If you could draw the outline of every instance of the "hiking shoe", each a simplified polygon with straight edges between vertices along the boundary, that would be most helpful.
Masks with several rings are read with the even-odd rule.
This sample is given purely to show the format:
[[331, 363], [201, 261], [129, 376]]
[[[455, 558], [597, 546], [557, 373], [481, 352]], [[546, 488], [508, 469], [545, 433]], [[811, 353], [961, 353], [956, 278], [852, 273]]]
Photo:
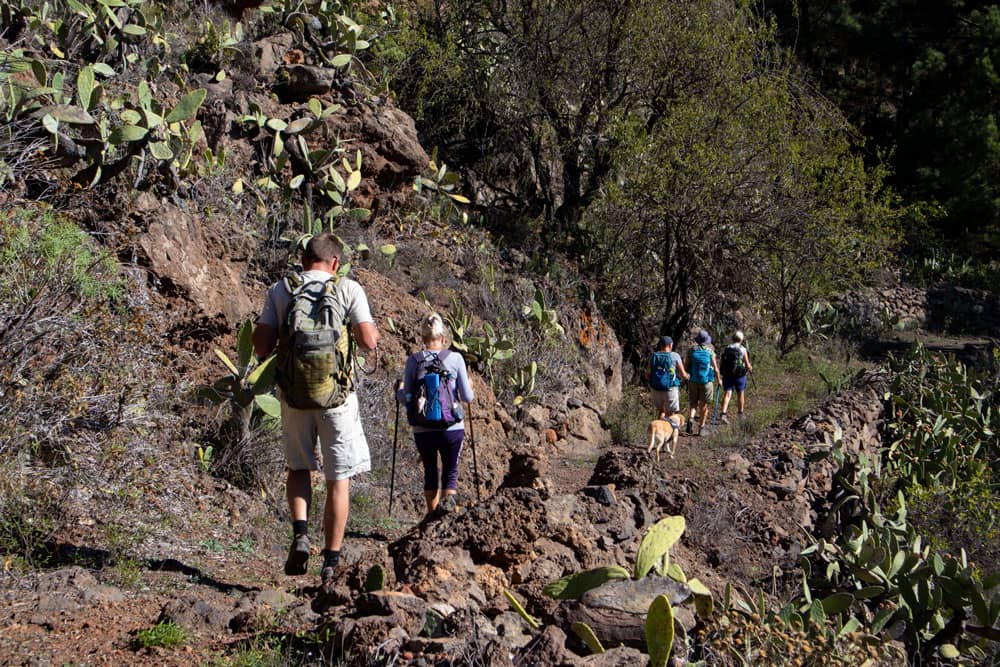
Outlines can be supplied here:
[[725, 425], [729, 424], [729, 419], [727, 414], [723, 412], [720, 419], [721, 423]]
[[446, 494], [439, 504], [438, 509], [449, 513], [455, 511], [457, 508], [457, 500], [455, 494]]
[[321, 570], [321, 581], [323, 586], [328, 585], [335, 577], [336, 571], [339, 564], [340, 552], [330, 552], [324, 549], [324, 559], [323, 566]]
[[286, 561], [284, 569], [285, 574], [289, 576], [297, 576], [306, 574], [307, 570], [307, 563], [310, 553], [310, 542], [308, 536], [303, 533], [294, 537]]
[[688, 435], [692, 435], [693, 433], [693, 425], [692, 420], [689, 419], [686, 425], [686, 429], [685, 430]]

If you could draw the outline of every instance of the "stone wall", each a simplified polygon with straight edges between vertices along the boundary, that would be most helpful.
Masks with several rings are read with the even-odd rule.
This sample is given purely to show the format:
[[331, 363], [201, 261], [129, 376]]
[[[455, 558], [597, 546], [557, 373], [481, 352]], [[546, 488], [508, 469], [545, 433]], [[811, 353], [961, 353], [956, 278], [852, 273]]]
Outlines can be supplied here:
[[926, 293], [926, 325], [929, 330], [976, 335], [995, 335], [1000, 329], [1000, 294], [979, 290], [960, 287], [949, 283], [943, 283], [928, 289]]
[[991, 335], [1000, 329], [1000, 294], [961, 287], [948, 283], [942, 283], [926, 289], [905, 285], [864, 290], [841, 295], [833, 302], [838, 311], [865, 329], [880, 330], [890, 323], [897, 329], [908, 330], [921, 329], [948, 334]]

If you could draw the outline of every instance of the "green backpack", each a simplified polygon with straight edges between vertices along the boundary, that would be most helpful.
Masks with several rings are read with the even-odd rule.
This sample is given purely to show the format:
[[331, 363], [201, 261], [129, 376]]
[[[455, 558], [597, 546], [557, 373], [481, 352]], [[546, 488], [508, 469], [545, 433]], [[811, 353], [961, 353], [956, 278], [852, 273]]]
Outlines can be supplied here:
[[301, 274], [289, 274], [283, 281], [291, 296], [285, 321], [280, 329], [277, 353], [277, 383], [282, 393], [283, 400], [291, 407], [304, 410], [333, 408], [342, 405], [353, 388], [351, 373], [352, 344], [345, 307], [337, 298], [337, 276], [324, 281], [316, 280], [306, 281]]

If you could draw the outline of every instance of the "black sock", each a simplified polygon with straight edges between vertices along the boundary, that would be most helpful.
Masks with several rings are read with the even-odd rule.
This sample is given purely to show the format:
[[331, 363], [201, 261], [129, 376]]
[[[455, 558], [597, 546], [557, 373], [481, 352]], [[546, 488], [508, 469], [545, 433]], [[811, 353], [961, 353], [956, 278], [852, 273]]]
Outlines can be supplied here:
[[340, 555], [340, 551], [323, 549], [323, 555], [324, 559], [323, 564], [323, 568], [330, 567], [336, 568], [339, 563]]
[[305, 520], [292, 520], [293, 536], [306, 535], [308, 531], [308, 522]]

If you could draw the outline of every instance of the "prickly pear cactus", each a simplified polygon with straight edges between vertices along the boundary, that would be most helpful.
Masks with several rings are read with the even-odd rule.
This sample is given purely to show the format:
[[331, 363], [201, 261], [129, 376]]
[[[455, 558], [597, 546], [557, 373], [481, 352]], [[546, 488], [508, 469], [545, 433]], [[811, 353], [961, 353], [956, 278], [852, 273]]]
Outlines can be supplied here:
[[605, 649], [590, 626], [583, 622], [576, 622], [571, 625], [571, 629], [587, 646], [594, 655], [605, 653]]
[[645, 576], [678, 540], [685, 530], [685, 521], [683, 516], [671, 516], [661, 520], [651, 527], [641, 542], [636, 559], [634, 578], [639, 579]]
[[543, 590], [544, 594], [555, 599], [564, 600], [577, 599], [589, 590], [596, 588], [612, 580], [629, 579], [629, 573], [625, 568], [615, 565], [592, 569], [587, 571], [566, 576], [547, 585]]
[[384, 569], [381, 565], [375, 564], [367, 572], [364, 588], [365, 592], [375, 592], [384, 590], [386, 576]]
[[540, 623], [528, 613], [516, 598], [508, 590], [504, 590], [505, 597], [514, 609], [526, 622], [532, 629], [537, 629], [540, 627]]
[[647, 650], [650, 657], [651, 667], [666, 667], [671, 652], [674, 639], [674, 622], [672, 609], [666, 596], [660, 595], [655, 598], [651, 605], [647, 614], [645, 630], [646, 636]]
[[714, 600], [711, 592], [698, 578], [691, 578], [687, 583], [692, 593], [694, 599], [696, 611], [699, 617], [704, 618], [708, 618], [712, 615], [714, 608]]

